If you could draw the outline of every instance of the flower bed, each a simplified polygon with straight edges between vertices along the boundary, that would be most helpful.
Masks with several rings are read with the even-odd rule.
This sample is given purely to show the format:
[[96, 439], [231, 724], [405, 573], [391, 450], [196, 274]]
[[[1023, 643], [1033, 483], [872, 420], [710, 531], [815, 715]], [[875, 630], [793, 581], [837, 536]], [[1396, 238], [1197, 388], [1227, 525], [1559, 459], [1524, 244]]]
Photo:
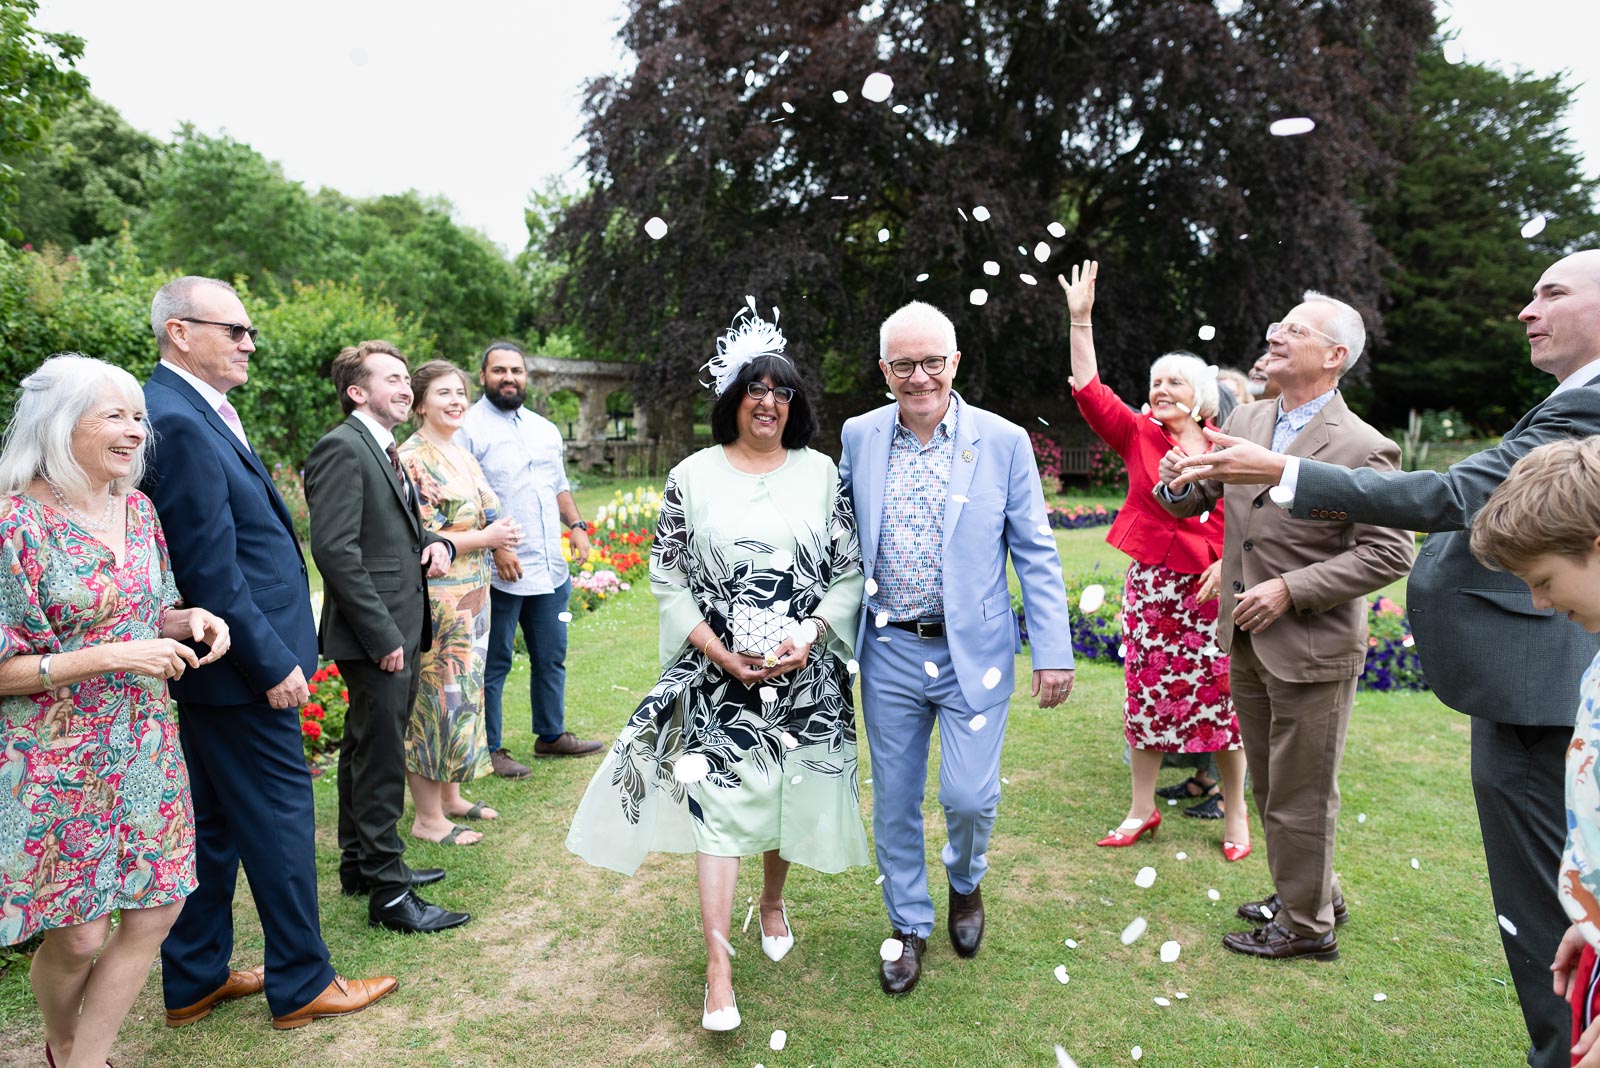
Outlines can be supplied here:
[[563, 554], [574, 579], [569, 611], [594, 611], [608, 598], [630, 590], [633, 584], [648, 578], [648, 559], [662, 498], [658, 490], [641, 486], [631, 493], [616, 491], [613, 500], [598, 508], [591, 523], [589, 560], [580, 565], [575, 564], [570, 547], [570, 533], [563, 533]]
[[310, 695], [308, 701], [300, 709], [302, 741], [308, 765], [315, 767], [324, 762], [337, 748], [342, 738], [344, 722], [349, 706], [349, 696], [336, 663], [326, 662], [308, 680]]
[[1115, 508], [1109, 509], [1102, 505], [1091, 506], [1078, 504], [1056, 508], [1047, 505], [1047, 522], [1052, 528], [1063, 529], [1083, 529], [1110, 525], [1114, 522], [1119, 511]]

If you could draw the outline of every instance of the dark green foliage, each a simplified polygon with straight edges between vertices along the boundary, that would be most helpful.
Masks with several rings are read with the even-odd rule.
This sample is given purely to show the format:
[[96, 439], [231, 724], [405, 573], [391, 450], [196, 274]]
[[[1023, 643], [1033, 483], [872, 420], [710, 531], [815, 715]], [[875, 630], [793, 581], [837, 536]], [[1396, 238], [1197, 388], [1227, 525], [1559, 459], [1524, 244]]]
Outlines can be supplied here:
[[17, 240], [20, 233], [13, 220], [18, 165], [45, 141], [51, 120], [87, 93], [88, 81], [73, 67], [83, 53], [84, 40], [71, 34], [41, 32], [30, 25], [38, 7], [36, 0], [0, 0], [0, 237]]
[[49, 243], [68, 250], [116, 233], [141, 213], [148, 202], [147, 181], [159, 162], [162, 149], [159, 142], [129, 125], [113, 107], [88, 95], [72, 104], [55, 122], [35, 161], [21, 169], [15, 214], [21, 240], [39, 249]]

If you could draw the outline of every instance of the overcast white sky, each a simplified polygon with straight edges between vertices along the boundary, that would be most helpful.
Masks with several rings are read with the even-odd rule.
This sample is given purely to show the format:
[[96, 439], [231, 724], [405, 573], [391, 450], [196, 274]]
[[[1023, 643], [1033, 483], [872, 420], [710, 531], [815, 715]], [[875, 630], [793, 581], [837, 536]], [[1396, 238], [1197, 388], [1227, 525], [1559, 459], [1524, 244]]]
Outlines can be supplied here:
[[[138, 127], [165, 139], [185, 120], [206, 132], [225, 131], [282, 164], [287, 174], [314, 189], [325, 184], [357, 197], [414, 189], [452, 199], [460, 217], [514, 254], [526, 241], [523, 212], [530, 189], [572, 168], [578, 155], [580, 84], [592, 75], [623, 69], [624, 58], [615, 37], [625, 5], [617, 0], [271, 0], [267, 3], [191, 0], [42, 0], [36, 25], [83, 35], [88, 45], [81, 66], [96, 93]], [[1544, 73], [1567, 69], [1579, 87], [1568, 121], [1592, 174], [1600, 172], [1600, 60], [1592, 31], [1600, 22], [1590, 0], [1440, 0], [1439, 11], [1459, 33], [1467, 58]]]

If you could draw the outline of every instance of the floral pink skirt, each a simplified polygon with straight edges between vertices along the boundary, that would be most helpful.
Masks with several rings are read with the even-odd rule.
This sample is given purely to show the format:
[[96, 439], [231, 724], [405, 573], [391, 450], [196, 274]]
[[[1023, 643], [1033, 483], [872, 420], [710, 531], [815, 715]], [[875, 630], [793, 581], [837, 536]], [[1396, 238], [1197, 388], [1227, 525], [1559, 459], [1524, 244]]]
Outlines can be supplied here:
[[1125, 737], [1132, 748], [1168, 752], [1210, 752], [1240, 749], [1241, 743], [1229, 685], [1229, 658], [1218, 649], [1216, 641], [1218, 598], [1199, 604], [1194, 595], [1200, 577], [1133, 561], [1127, 573], [1123, 606], [1127, 628]]

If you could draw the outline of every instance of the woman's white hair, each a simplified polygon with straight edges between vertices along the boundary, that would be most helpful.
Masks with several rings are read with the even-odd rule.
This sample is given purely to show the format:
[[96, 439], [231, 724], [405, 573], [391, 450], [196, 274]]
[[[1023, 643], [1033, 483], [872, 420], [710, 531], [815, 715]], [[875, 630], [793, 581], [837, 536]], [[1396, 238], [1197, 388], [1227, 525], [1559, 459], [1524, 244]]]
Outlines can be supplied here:
[[1219, 410], [1219, 400], [1216, 368], [1193, 354], [1181, 350], [1165, 353], [1151, 365], [1150, 374], [1152, 386], [1158, 372], [1164, 368], [1171, 370], [1194, 390], [1196, 404], [1193, 414], [1201, 418], [1215, 418]]
[[1331, 306], [1325, 324], [1327, 335], [1347, 348], [1347, 355], [1340, 369], [1340, 377], [1350, 371], [1363, 353], [1366, 337], [1365, 325], [1360, 313], [1350, 304], [1313, 290], [1306, 290], [1303, 295], [1303, 303], [1318, 303]]
[[[893, 333], [903, 328], [932, 326], [940, 331], [945, 337], [943, 356], [953, 353], [958, 349], [955, 327], [948, 316], [935, 306], [922, 301], [913, 301], [901, 307], [884, 320], [880, 328], [880, 359], [887, 362], [889, 342]], [[930, 352], [921, 355], [935, 355]]]
[[[22, 493], [35, 478], [45, 477], [69, 496], [84, 496], [91, 488], [87, 475], [73, 454], [72, 439], [78, 424], [98, 403], [108, 386], [118, 391], [131, 408], [143, 414], [146, 402], [138, 382], [128, 371], [102, 360], [76, 353], [54, 354], [21, 381], [14, 409], [0, 448], [0, 493]], [[135, 452], [129, 476], [113, 483], [113, 492], [124, 494], [139, 484], [143, 474], [146, 450], [151, 438], [147, 435]]]

